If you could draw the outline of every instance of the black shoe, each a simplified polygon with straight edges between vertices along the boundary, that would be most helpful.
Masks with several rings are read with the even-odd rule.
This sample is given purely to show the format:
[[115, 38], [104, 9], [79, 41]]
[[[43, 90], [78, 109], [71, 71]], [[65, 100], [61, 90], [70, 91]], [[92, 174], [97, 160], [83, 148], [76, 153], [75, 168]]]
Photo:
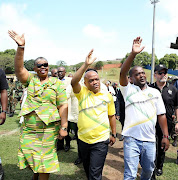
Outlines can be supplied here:
[[10, 112], [9, 117], [13, 117], [14, 115], [14, 113], [15, 112], [11, 113]]
[[81, 158], [77, 158], [74, 163], [76, 165], [81, 164], [82, 163], [82, 159]]
[[57, 151], [62, 150], [64, 150], [64, 146], [57, 146]]
[[64, 149], [65, 151], [66, 152], [70, 150], [70, 145], [66, 145]]
[[177, 141], [174, 141], [172, 144], [172, 146], [177, 147]]
[[76, 140], [77, 139], [76, 136], [74, 136], [70, 139], [72, 140]]
[[0, 180], [4, 180], [4, 170], [3, 172], [2, 164], [0, 164]]
[[156, 175], [159, 176], [161, 176], [163, 173], [162, 169], [157, 169], [156, 171]]
[[124, 140], [124, 136], [122, 134], [121, 137], [120, 136], [119, 141], [123, 141]]

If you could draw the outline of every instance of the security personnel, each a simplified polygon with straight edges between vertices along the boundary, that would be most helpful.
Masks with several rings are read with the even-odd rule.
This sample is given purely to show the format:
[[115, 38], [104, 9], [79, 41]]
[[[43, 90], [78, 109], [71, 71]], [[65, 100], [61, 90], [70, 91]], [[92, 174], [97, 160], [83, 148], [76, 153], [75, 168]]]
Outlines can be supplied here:
[[8, 109], [9, 117], [13, 117], [14, 113], [13, 103], [14, 101], [15, 88], [15, 84], [13, 80], [15, 79], [12, 77], [9, 78], [6, 79], [8, 79], [8, 83], [9, 89], [7, 90], [8, 94]]
[[[176, 88], [171, 84], [170, 84], [167, 82], [168, 76], [167, 72], [168, 70], [165, 65], [163, 65], [161, 64], [156, 66], [154, 72], [154, 76], [156, 80], [156, 82], [150, 85], [150, 86], [159, 90], [162, 96], [166, 110], [166, 114], [168, 127], [169, 136], [175, 125], [174, 124], [173, 117], [175, 113], [177, 120], [175, 121], [178, 121], [178, 107], [177, 109], [178, 103], [178, 92]], [[162, 175], [163, 171], [162, 170], [165, 157], [165, 154], [164, 149], [161, 149], [161, 141], [163, 137], [163, 135], [160, 127], [158, 123], [157, 123], [156, 127], [157, 145], [157, 152], [156, 163], [156, 167], [155, 171], [157, 176], [158, 176]], [[156, 178], [151, 178], [154, 179]]]

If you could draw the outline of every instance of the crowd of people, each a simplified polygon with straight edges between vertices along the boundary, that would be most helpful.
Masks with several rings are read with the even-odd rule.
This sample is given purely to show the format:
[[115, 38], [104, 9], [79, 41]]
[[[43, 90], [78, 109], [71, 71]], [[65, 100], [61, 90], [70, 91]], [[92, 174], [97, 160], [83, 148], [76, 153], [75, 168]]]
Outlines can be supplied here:
[[[21, 120], [20, 140], [18, 152], [18, 165], [21, 170], [28, 167], [33, 171], [33, 180], [48, 180], [50, 173], [59, 172], [59, 164], [57, 155], [57, 151], [63, 150], [67, 153], [70, 149], [70, 143], [72, 139], [70, 135], [72, 131], [77, 142], [78, 154], [74, 163], [76, 165], [82, 163], [88, 180], [102, 180], [102, 173], [108, 151], [108, 145], [112, 146], [116, 141], [117, 134], [116, 125], [116, 120], [119, 120], [122, 126], [122, 135], [119, 140], [124, 142], [124, 180], [136, 179], [137, 175], [138, 163], [142, 166], [141, 179], [156, 179], [156, 175], [159, 176], [163, 174], [163, 167], [165, 156], [165, 152], [169, 147], [170, 134], [174, 140], [173, 145], [177, 147], [178, 119], [178, 89], [167, 81], [168, 77], [166, 65], [156, 65], [154, 73], [156, 81], [152, 84], [148, 84], [143, 67], [137, 66], [131, 67], [135, 57], [138, 54], [145, 48], [141, 46], [142, 39], [139, 37], [133, 40], [132, 51], [122, 66], [120, 73], [119, 84], [106, 80], [105, 86], [100, 80], [97, 70], [89, 68], [96, 58], [92, 58], [93, 50], [91, 50], [87, 56], [85, 61], [75, 74], [70, 74], [66, 77], [66, 71], [64, 67], [60, 67], [51, 69], [51, 76], [48, 75], [49, 68], [48, 61], [43, 57], [37, 58], [34, 63], [34, 67], [35, 75], [25, 69], [23, 59], [24, 59], [25, 41], [24, 35], [20, 36], [15, 31], [9, 31], [9, 35], [18, 45], [14, 62], [16, 76], [21, 83], [25, 86], [24, 91], [17, 87], [18, 92], [23, 93], [23, 98], [16, 97], [12, 79], [8, 79], [8, 84], [4, 72], [0, 70], [1, 103], [2, 109], [0, 116], [0, 125], [4, 124], [7, 112], [11, 118], [13, 116], [16, 104], [12, 106], [12, 96], [18, 101], [23, 101], [19, 116]], [[1, 158], [0, 161], [0, 172], [3, 178], [1, 160]]]

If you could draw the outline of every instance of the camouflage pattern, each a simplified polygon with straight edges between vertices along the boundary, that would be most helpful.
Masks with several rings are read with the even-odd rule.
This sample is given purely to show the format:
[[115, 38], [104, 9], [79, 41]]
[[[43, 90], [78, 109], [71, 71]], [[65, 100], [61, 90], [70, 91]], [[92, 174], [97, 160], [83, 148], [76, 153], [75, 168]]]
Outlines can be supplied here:
[[13, 78], [9, 78], [8, 80], [7, 78], [9, 89], [7, 90], [8, 94], [8, 113], [10, 114], [14, 112], [13, 107], [13, 103], [15, 88], [15, 83], [13, 82]]
[[11, 114], [12, 117], [15, 111], [16, 107], [16, 106], [21, 97], [23, 93], [23, 90], [22, 85], [19, 81], [15, 81], [14, 83], [13, 78], [9, 78], [8, 81], [9, 88], [8, 91], [8, 113]]

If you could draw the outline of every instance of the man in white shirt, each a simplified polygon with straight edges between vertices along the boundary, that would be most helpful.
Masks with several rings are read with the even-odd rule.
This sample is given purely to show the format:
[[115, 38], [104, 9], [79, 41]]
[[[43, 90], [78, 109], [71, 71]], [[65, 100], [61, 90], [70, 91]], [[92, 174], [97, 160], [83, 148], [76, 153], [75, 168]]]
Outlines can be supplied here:
[[[142, 51], [145, 47], [140, 47], [142, 39], [138, 36], [133, 42], [132, 51], [124, 63], [121, 68], [120, 77], [120, 89], [125, 101], [125, 118], [124, 127], [122, 133], [124, 136], [124, 180], [130, 180], [135, 179], [137, 175], [138, 163], [140, 162], [142, 168], [141, 179], [143, 180], [150, 179], [152, 175], [154, 168], [154, 162], [156, 153], [155, 138], [155, 127], [157, 118], [163, 133], [162, 146], [166, 152], [169, 146], [168, 133], [167, 122], [165, 114], [165, 109], [163, 101], [161, 95], [159, 91], [153, 88], [147, 86], [145, 73], [142, 67], [138, 66], [134, 66], [130, 71], [129, 70], [133, 61], [136, 55]], [[134, 84], [129, 83], [127, 75], [128, 71], [129, 71], [129, 76]]]

